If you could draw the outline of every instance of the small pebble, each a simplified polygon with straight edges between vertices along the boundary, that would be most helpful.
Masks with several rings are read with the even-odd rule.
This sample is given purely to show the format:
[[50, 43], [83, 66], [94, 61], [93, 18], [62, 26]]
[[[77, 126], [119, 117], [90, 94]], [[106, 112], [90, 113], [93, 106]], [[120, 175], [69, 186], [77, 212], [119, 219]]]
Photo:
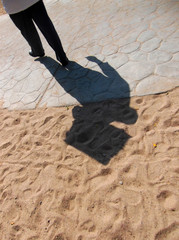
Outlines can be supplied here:
[[121, 184], [119, 185], [123, 185], [123, 181], [118, 182]]

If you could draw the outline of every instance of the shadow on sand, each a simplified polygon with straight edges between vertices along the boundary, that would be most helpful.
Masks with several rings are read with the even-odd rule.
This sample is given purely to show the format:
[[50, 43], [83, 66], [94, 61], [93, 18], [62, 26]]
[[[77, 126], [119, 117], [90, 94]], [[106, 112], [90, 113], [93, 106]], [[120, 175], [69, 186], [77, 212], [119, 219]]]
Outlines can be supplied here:
[[66, 134], [65, 142], [93, 158], [103, 164], [108, 164], [111, 158], [117, 154], [124, 146], [130, 137], [124, 130], [115, 127], [110, 123], [115, 122], [121, 122], [127, 124], [134, 124], [137, 119], [137, 112], [129, 106], [130, 102], [130, 91], [128, 83], [123, 79], [120, 76], [115, 69], [108, 64], [101, 61], [95, 57], [90, 56], [86, 58], [97, 65], [101, 70], [101, 72], [83, 67], [75, 62], [70, 62], [67, 68], [62, 68], [56, 61], [49, 57], [40, 58], [35, 61], [40, 61], [50, 72], [56, 80], [66, 92], [75, 98], [81, 105], [73, 108], [73, 113], [74, 121], [72, 127]]

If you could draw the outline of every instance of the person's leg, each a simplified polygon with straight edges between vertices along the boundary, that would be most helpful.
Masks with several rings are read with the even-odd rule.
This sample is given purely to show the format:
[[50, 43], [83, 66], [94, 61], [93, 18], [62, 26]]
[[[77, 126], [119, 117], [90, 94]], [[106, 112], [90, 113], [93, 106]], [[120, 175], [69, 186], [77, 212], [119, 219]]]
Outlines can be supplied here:
[[42, 56], [44, 55], [44, 51], [39, 35], [31, 18], [27, 10], [14, 14], [10, 14], [10, 17], [11, 19], [19, 30], [30, 46], [33, 54], [35, 56]]
[[44, 5], [42, 1], [39, 1], [31, 7], [29, 8], [31, 12], [32, 16], [32, 18], [46, 39], [47, 41], [54, 51], [55, 51], [57, 60], [58, 60], [63, 64], [61, 65], [66, 65], [68, 64], [68, 60], [65, 53], [63, 48], [59, 37], [57, 33], [51, 20], [48, 15]]

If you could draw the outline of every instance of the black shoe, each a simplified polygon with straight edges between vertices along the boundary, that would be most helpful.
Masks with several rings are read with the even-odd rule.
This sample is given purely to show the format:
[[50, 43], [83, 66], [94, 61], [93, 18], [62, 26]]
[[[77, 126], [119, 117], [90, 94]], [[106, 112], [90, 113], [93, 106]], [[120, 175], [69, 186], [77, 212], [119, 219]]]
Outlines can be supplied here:
[[30, 56], [35, 57], [44, 57], [45, 55], [45, 53], [43, 52], [40, 54], [34, 54], [32, 50], [30, 50], [29, 53]]
[[64, 59], [66, 60], [60, 61], [63, 67], [67, 66], [69, 62], [68, 58]]
[[61, 63], [63, 67], [67, 66], [69, 62], [68, 57], [67, 59], [66, 55], [64, 59], [59, 59], [61, 58], [57, 56], [57, 60]]

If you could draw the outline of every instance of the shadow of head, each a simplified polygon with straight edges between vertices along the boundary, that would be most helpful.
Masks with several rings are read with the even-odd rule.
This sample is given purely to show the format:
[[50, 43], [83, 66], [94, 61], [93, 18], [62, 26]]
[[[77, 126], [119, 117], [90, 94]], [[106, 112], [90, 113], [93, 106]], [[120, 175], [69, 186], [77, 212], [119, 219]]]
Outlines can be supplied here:
[[116, 127], [111, 124], [117, 122], [128, 124], [134, 124], [137, 119], [137, 115], [136, 111], [128, 106], [128, 99], [120, 99], [118, 100], [109, 100], [98, 103], [85, 104], [82, 106], [77, 106], [73, 108], [73, 115], [74, 119], [73, 125], [69, 131], [67, 132], [65, 141], [68, 144], [83, 152], [89, 156], [95, 159], [99, 162], [105, 165], [109, 163], [110, 159], [116, 155], [119, 151], [123, 149], [126, 143], [130, 137], [124, 130]]
[[90, 56], [86, 58], [93, 63], [91, 68], [89, 70], [88, 65], [84, 67], [77, 63], [72, 61], [69, 64], [66, 68], [61, 67], [56, 61], [48, 57], [39, 59], [37, 60], [44, 64], [54, 77], [58, 83], [65, 91], [79, 102], [82, 105], [73, 107], [73, 114], [74, 120], [73, 125], [69, 131], [67, 132], [65, 142], [88, 155], [103, 164], [107, 164], [113, 156], [115, 156], [123, 148], [130, 137], [124, 130], [113, 126], [111, 123], [115, 122], [119, 122], [127, 124], [134, 124], [137, 119], [137, 115], [136, 110], [130, 107], [130, 92], [129, 85], [118, 73], [115, 69], [106, 62], [101, 61], [95, 57]]

